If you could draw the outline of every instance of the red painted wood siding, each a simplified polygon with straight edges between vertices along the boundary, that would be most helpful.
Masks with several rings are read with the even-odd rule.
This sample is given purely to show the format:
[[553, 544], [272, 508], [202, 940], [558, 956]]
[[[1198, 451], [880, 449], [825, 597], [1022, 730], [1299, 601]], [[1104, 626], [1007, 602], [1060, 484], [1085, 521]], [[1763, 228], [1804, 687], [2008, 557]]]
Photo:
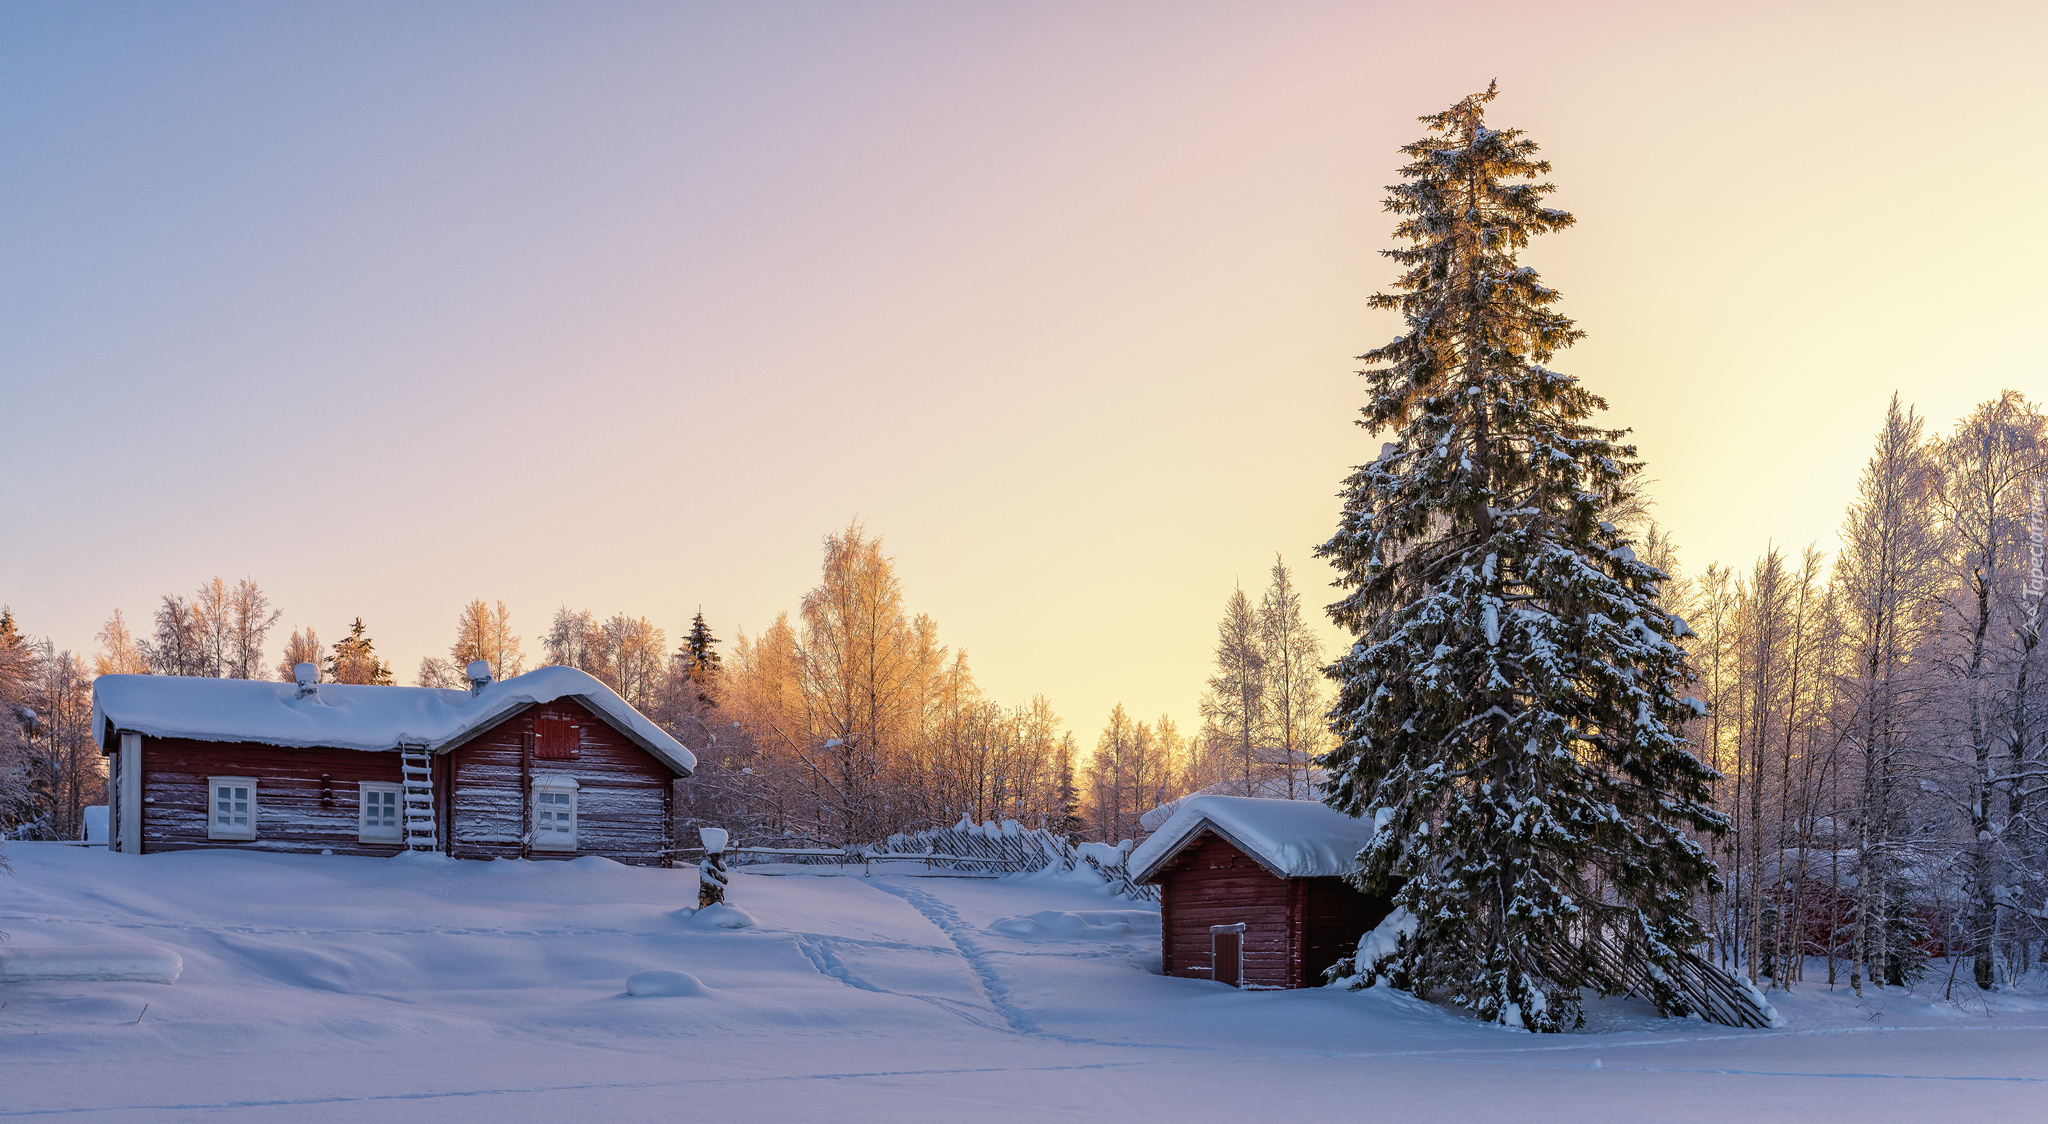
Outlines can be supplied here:
[[1340, 878], [1315, 878], [1299, 880], [1304, 889], [1304, 903], [1301, 986], [1316, 987], [1325, 984], [1324, 971], [1339, 960], [1355, 953], [1360, 938], [1392, 912], [1389, 899], [1365, 895]]
[[[452, 854], [464, 858], [516, 857], [569, 858], [594, 854], [637, 865], [670, 865], [672, 771], [577, 702], [567, 699], [521, 711], [452, 751]], [[531, 812], [530, 777], [544, 772], [565, 775], [577, 780], [577, 851], [532, 851], [525, 845]], [[580, 727], [574, 760], [523, 760], [538, 719], [544, 726], [553, 721]]]
[[1324, 969], [1355, 950], [1359, 938], [1388, 913], [1387, 902], [1361, 894], [1339, 878], [1280, 879], [1221, 838], [1206, 832], [1158, 875], [1162, 896], [1162, 963], [1165, 974], [1210, 979], [1210, 925], [1245, 923], [1244, 984], [1257, 987], [1293, 988], [1322, 985]]
[[[288, 749], [253, 743], [227, 743], [143, 737], [142, 846], [144, 853], [212, 847], [239, 847], [291, 851], [331, 850], [345, 854], [388, 855], [400, 850], [403, 845], [359, 842], [359, 781], [401, 782], [397, 752], [381, 753], [328, 748]], [[212, 776], [245, 776], [257, 780], [257, 837], [254, 841], [214, 840], [207, 837], [208, 778]]]
[[1210, 979], [1211, 960], [1209, 927], [1244, 922], [1244, 982], [1250, 986], [1293, 987], [1290, 887], [1218, 837], [1205, 833], [1200, 840], [1183, 851], [1162, 875], [1162, 960], [1166, 974]]

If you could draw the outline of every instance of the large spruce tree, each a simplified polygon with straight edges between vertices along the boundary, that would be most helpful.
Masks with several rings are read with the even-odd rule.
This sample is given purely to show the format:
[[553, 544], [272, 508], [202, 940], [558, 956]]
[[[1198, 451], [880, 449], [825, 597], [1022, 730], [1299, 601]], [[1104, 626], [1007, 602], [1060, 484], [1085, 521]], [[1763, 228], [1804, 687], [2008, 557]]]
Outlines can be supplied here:
[[1356, 969], [1418, 992], [1439, 993], [1496, 1023], [1552, 1032], [1581, 1024], [1580, 989], [1619, 990], [1617, 956], [1643, 957], [1661, 968], [1703, 937], [1688, 905], [1717, 875], [1694, 835], [1720, 831], [1725, 821], [1710, 808], [1712, 771], [1689, 753], [1678, 730], [1701, 706], [1679, 693], [1692, 675], [1681, 642], [1687, 627], [1658, 606], [1659, 571], [1637, 558], [1613, 519], [1641, 467], [1623, 432], [1588, 424], [1605, 402], [1545, 363], [1582, 335], [1519, 255], [1533, 236], [1571, 225], [1571, 214], [1544, 206], [1549, 165], [1519, 130], [1490, 128], [1483, 117], [1495, 87], [1422, 119], [1429, 135], [1401, 150], [1410, 158], [1385, 207], [1400, 216], [1397, 293], [1374, 295], [1371, 307], [1400, 310], [1407, 331], [1364, 357], [1371, 398], [1360, 425], [1394, 439], [1346, 481], [1339, 531], [1321, 548], [1351, 592], [1330, 610], [1356, 641], [1329, 671], [1340, 685], [1331, 723], [1340, 745], [1327, 755], [1329, 803], [1379, 822], [1356, 879], [1366, 890], [1394, 890], [1407, 934], [1392, 958]]

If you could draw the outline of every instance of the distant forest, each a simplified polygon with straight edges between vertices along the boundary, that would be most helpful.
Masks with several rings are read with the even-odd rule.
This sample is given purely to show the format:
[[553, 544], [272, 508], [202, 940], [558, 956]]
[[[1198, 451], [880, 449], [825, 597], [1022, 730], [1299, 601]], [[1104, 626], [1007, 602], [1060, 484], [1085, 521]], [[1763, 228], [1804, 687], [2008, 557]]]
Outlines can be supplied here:
[[[447, 657], [425, 656], [411, 678], [418, 687], [468, 687], [462, 669], [482, 659], [503, 679], [544, 664], [573, 666], [599, 679], [699, 754], [697, 776], [679, 784], [684, 840], [701, 824], [726, 827], [737, 845], [845, 845], [955, 822], [1013, 820], [1094, 841], [1142, 837], [1144, 812], [1198, 789], [1310, 797], [1310, 761], [1324, 744], [1322, 658], [1289, 571], [1276, 559], [1271, 585], [1255, 605], [1241, 590], [1230, 593], [1219, 630], [1216, 671], [1201, 702], [1202, 725], [1187, 733], [1169, 716], [1142, 720], [1114, 706], [1091, 745], [1079, 742], [1044, 696], [1009, 705], [986, 696], [972, 676], [967, 653], [940, 642], [936, 622], [909, 609], [882, 542], [857, 523], [824, 538], [820, 583], [758, 635], [722, 641], [699, 613], [676, 644], [645, 616], [559, 608], [530, 653], [505, 603], [475, 600], [458, 610]], [[83, 807], [104, 802], [105, 767], [90, 732], [91, 682], [101, 674], [153, 674], [292, 681], [296, 664], [311, 663], [325, 682], [389, 686], [399, 677], [358, 617], [329, 645], [313, 627], [293, 627], [279, 650], [271, 645], [284, 617], [255, 581], [215, 578], [188, 596], [166, 592], [141, 633], [116, 608], [101, 629], [89, 658], [23, 634], [9, 609], [0, 613], [0, 831], [17, 838], [77, 838]]]

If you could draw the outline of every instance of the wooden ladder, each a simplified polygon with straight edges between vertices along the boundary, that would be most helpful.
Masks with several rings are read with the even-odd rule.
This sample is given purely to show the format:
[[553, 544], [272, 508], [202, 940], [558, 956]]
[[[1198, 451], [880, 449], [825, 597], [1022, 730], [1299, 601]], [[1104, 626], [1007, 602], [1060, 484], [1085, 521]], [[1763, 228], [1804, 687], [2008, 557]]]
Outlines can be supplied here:
[[427, 746], [423, 744], [402, 744], [400, 748], [403, 780], [402, 797], [405, 842], [408, 850], [431, 852], [438, 851], [431, 759]]

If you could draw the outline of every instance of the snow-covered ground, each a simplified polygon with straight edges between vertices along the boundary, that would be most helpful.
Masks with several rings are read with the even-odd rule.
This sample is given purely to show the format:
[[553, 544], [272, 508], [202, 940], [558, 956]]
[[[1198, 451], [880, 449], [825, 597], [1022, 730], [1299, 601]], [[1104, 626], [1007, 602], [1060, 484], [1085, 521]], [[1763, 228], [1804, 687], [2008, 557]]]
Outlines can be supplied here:
[[800, 1121], [1215, 1120], [1929, 1120], [1960, 1112], [1980, 1120], [2048, 1119], [2048, 1001], [2015, 995], [1944, 1004], [1938, 984], [1857, 1001], [1814, 984], [1772, 998], [1791, 1025], [1780, 1031], [1740, 1031], [1654, 1019], [1627, 1002], [1597, 1005], [1589, 1032], [1548, 1038], [1498, 1030], [1388, 992], [1248, 992], [1158, 975], [1157, 917], [1072, 876], [985, 879], [740, 870], [730, 897], [756, 924], [732, 930], [691, 915], [695, 872], [634, 869], [591, 857], [566, 863], [458, 862], [214, 852], [131, 857], [54, 845], [16, 844], [0, 884], [0, 925], [15, 946], [160, 946], [183, 960], [176, 984], [74, 981], [0, 984], [0, 1119], [311, 1121], [415, 1120]]

